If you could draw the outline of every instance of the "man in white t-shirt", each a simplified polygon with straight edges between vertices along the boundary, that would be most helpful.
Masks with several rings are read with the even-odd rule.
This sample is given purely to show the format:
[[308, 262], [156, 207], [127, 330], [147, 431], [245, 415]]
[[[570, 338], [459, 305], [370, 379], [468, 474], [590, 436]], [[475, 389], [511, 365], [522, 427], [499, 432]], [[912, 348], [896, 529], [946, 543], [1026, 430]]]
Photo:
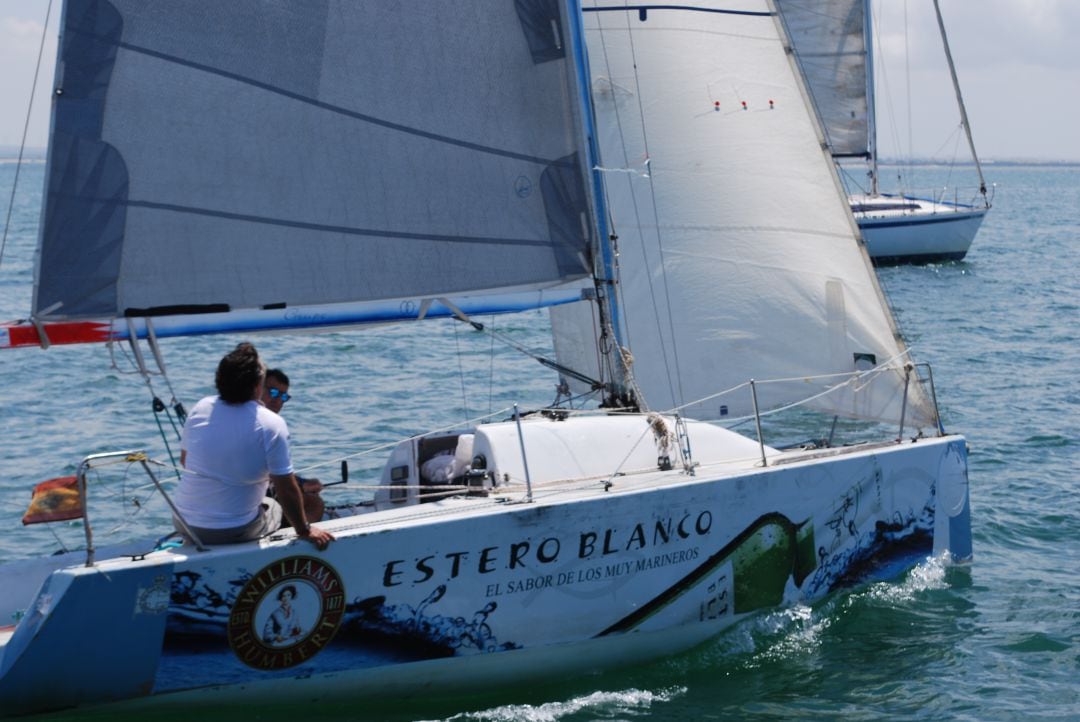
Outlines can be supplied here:
[[[311, 526], [306, 519], [290, 456], [287, 425], [282, 418], [259, 403], [265, 376], [265, 367], [251, 343], [241, 343], [219, 363], [215, 379], [218, 395], [204, 398], [195, 405], [185, 422], [181, 446], [181, 464], [184, 468], [175, 499], [177, 510], [200, 540], [208, 544], [233, 543], [257, 539], [281, 528], [283, 511], [298, 535], [323, 550], [334, 537], [327, 532]], [[276, 500], [265, 495], [269, 484], [274, 485]]]

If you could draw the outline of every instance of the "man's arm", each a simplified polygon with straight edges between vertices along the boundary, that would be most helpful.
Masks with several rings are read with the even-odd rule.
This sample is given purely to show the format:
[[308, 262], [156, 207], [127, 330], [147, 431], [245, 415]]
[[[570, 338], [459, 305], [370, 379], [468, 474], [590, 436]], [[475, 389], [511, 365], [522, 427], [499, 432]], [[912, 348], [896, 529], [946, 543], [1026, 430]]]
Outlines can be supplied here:
[[310, 541], [320, 550], [325, 549], [334, 538], [330, 533], [309, 524], [304, 513], [301, 492], [294, 474], [290, 473], [286, 475], [270, 475], [270, 481], [274, 488], [276, 499], [281, 505], [285, 515], [295, 530], [298, 537], [304, 538]]

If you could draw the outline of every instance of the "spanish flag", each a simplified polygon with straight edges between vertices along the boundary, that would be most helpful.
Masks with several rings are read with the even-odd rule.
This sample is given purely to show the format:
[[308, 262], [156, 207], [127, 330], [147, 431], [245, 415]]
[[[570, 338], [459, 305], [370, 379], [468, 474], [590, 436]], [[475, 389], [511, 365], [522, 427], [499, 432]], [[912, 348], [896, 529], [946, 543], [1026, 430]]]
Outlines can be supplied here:
[[75, 519], [84, 517], [84, 509], [80, 497], [77, 476], [66, 476], [48, 480], [37, 484], [34, 488], [31, 502], [26, 513], [21, 520], [24, 525]]

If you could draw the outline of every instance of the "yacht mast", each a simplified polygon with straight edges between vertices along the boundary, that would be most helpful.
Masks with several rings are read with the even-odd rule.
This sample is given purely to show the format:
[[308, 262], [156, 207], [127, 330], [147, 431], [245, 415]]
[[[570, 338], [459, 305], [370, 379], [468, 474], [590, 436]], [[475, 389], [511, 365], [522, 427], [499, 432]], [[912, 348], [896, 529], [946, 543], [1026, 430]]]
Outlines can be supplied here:
[[872, 35], [873, 31], [870, 0], [865, 0], [863, 18], [864, 24], [864, 40], [866, 85], [867, 119], [867, 151], [870, 163], [871, 196], [877, 196], [879, 192], [878, 181], [878, 164], [876, 134], [876, 109]]
[[979, 160], [977, 156], [969, 123], [946, 33], [942, 15], [940, 9], [939, 0], [933, 0], [936, 15], [945, 54], [948, 64], [955, 93], [961, 117], [961, 122], [965, 132], [972, 156], [980, 181], [980, 192], [983, 196], [985, 204], [989, 207], [989, 203], [986, 198], [987, 191]]
[[[600, 170], [601, 164], [596, 122], [591, 94], [591, 77], [580, 0], [572, 0], [567, 4], [575, 61], [582, 95], [581, 106], [592, 175], [592, 194], [595, 228], [597, 234], [598, 248], [594, 249], [593, 277], [597, 294], [597, 308], [602, 338], [596, 339], [599, 351], [605, 346], [615, 346], [612, 350], [617, 360], [613, 370], [615, 377], [611, 379], [604, 404], [617, 405], [619, 399], [625, 399], [634, 387], [630, 370], [622, 353], [625, 343], [616, 286], [617, 273], [613, 229], [609, 228], [604, 185]], [[635, 393], [634, 402], [644, 408], [645, 400]]]

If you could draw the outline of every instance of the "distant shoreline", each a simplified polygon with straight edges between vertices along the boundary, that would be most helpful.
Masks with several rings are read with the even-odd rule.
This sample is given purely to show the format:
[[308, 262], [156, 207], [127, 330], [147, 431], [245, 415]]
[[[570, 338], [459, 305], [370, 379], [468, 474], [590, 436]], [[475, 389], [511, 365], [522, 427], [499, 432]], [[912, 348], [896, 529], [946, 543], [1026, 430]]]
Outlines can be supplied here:
[[[983, 167], [1008, 167], [1031, 166], [1062, 167], [1073, 167], [1080, 166], [1080, 160], [1013, 159], [987, 159], [979, 161]], [[900, 165], [921, 167], [942, 166], [974, 167], [974, 163], [970, 161], [962, 161], [950, 162], [942, 160], [920, 159], [908, 160], [891, 158], [879, 159], [879, 165], [888, 166], [896, 166]]]

